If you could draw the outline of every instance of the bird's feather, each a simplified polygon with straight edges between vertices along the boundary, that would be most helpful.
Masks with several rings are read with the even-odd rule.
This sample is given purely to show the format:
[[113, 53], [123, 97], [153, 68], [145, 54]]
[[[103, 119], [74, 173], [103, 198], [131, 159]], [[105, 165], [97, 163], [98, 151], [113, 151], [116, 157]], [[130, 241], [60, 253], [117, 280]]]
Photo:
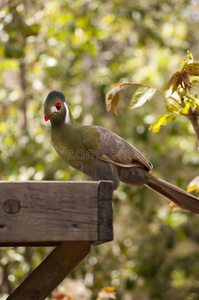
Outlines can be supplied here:
[[[152, 164], [146, 160], [146, 159], [136, 148], [126, 141], [117, 135], [110, 131], [102, 127], [98, 126], [93, 126], [93, 134], [90, 133], [90, 130], [84, 130], [84, 139], [83, 141], [88, 150], [99, 159], [104, 160], [102, 161], [110, 162], [116, 165], [123, 167], [132, 167], [134, 166], [141, 167], [149, 171], [153, 170], [152, 169]], [[93, 135], [95, 131], [98, 138], [98, 143]]]
[[174, 203], [179, 207], [185, 210], [191, 211], [192, 213], [199, 214], [199, 199], [193, 195], [178, 187], [168, 182], [161, 179], [155, 177], [151, 174], [148, 173], [147, 176], [149, 180], [148, 181], [145, 185], [156, 192], [160, 194], [169, 200]]

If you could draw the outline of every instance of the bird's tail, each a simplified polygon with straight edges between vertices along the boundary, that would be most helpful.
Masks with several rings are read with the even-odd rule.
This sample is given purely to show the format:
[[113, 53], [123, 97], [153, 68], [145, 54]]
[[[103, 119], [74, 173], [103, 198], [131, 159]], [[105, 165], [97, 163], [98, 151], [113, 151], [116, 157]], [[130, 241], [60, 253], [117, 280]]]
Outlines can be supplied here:
[[160, 194], [175, 204], [179, 207], [183, 209], [191, 212], [197, 214], [199, 214], [199, 199], [182, 189], [174, 185], [163, 180], [159, 179], [148, 173], [148, 177], [149, 179], [146, 185], [146, 186]]

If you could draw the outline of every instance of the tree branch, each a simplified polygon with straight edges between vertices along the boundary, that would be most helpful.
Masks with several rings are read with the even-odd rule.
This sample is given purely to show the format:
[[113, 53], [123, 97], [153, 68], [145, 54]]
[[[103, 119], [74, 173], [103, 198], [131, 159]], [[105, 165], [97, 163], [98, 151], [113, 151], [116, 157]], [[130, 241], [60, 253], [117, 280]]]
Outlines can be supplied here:
[[27, 91], [26, 74], [26, 66], [24, 60], [21, 60], [20, 63], [19, 68], [20, 66], [20, 72], [19, 76], [21, 91], [21, 100], [19, 108], [19, 124], [21, 128], [22, 132], [22, 135], [26, 133], [28, 129], [27, 122], [27, 117], [26, 115], [28, 98], [27, 95]]
[[198, 116], [193, 112], [187, 115], [186, 116], [191, 123], [196, 134], [197, 139], [198, 143], [198, 148], [197, 148], [199, 151], [199, 131]]

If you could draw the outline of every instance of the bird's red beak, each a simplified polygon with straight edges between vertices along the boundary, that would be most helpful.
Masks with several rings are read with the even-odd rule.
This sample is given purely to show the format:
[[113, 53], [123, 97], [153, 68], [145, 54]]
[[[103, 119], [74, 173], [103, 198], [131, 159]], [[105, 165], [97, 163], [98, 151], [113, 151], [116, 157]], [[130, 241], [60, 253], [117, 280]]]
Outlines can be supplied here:
[[53, 114], [49, 115], [45, 115], [44, 117], [45, 121], [47, 121], [51, 118]]

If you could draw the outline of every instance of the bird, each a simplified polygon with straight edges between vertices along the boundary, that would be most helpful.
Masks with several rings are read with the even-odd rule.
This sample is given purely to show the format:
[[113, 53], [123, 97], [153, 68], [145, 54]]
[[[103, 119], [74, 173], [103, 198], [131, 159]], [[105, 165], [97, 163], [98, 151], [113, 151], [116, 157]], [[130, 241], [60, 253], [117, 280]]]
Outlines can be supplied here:
[[116, 190], [121, 182], [131, 186], [145, 186], [163, 196], [182, 209], [189, 211], [195, 214], [199, 214], [199, 199], [193, 195], [178, 187], [168, 182], [153, 176], [151, 173], [153, 166], [133, 145], [116, 134], [105, 128], [100, 126], [88, 125], [78, 125], [74, 120], [63, 93], [55, 90], [50, 92], [47, 96], [44, 103], [44, 117], [45, 121], [51, 120], [51, 141], [55, 150], [62, 159], [69, 165], [85, 174], [94, 181], [105, 180], [111, 180]]

